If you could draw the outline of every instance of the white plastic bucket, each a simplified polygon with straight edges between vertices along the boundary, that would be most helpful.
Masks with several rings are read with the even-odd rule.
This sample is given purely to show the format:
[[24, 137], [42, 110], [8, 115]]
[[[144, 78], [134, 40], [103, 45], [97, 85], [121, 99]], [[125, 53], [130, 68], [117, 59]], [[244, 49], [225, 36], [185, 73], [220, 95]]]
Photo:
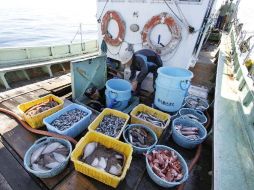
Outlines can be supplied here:
[[179, 68], [173, 67], [162, 67], [158, 69], [158, 76], [156, 80], [156, 89], [154, 102], [155, 106], [164, 111], [170, 112], [174, 112], [179, 110], [181, 107], [190, 85], [190, 81], [193, 76], [192, 72], [186, 69]]

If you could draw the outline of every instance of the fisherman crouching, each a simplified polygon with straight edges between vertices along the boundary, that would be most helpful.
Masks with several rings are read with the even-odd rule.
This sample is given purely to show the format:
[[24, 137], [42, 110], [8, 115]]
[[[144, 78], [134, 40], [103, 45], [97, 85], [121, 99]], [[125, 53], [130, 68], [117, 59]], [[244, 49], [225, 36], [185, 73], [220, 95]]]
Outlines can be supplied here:
[[[130, 76], [129, 81], [130, 79], [132, 85], [132, 89], [134, 93], [134, 95], [138, 95], [140, 94], [141, 86], [143, 81], [149, 73], [153, 73], [153, 88], [155, 85], [155, 81], [158, 75], [157, 72], [158, 68], [162, 66], [162, 61], [159, 55], [153, 51], [149, 49], [145, 49], [137, 51], [133, 54], [132, 58], [128, 64], [130, 64], [131, 75]], [[139, 71], [140, 71], [138, 75], [136, 77], [136, 72]]]

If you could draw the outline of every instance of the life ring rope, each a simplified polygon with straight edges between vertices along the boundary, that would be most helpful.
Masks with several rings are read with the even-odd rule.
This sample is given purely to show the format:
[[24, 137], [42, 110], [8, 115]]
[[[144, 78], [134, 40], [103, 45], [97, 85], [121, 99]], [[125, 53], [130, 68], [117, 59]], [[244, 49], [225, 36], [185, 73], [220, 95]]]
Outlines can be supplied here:
[[[120, 15], [115, 11], [107, 11], [104, 15], [102, 20], [101, 27], [102, 34], [104, 39], [106, 43], [112, 46], [118, 46], [124, 41], [125, 33], [125, 24]], [[112, 38], [108, 31], [108, 27], [110, 22], [110, 20], [114, 20], [117, 22], [119, 30], [118, 34], [116, 38]]]

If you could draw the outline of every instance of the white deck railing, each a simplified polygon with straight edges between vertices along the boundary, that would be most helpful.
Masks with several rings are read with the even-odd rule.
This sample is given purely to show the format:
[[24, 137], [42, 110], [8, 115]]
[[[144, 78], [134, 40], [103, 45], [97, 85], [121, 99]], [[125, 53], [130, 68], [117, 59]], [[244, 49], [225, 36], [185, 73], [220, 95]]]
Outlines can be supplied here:
[[76, 43], [63, 45], [47, 46], [35, 47], [13, 48], [0, 48], [0, 68], [34, 63], [51, 60], [54, 59], [65, 58], [69, 57], [76, 56], [92, 52], [98, 51], [98, 45], [96, 40], [86, 42], [82, 43]]

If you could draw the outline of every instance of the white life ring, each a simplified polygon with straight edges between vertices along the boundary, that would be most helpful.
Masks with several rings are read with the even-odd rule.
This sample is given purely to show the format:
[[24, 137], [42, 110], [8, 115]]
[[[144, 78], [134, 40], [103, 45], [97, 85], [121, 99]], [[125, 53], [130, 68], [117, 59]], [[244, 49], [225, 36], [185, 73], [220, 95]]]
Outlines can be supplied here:
[[[125, 24], [121, 18], [121, 16], [115, 11], [107, 11], [103, 17], [101, 25], [101, 29], [103, 37], [106, 43], [111, 45], [112, 46], [118, 46], [123, 42], [125, 35]], [[111, 19], [115, 20], [117, 22], [119, 29], [119, 31], [117, 37], [113, 39], [111, 35], [108, 32], [108, 26]]]
[[[173, 17], [169, 14], [165, 12], [162, 12], [161, 14], [153, 16], [145, 25], [141, 34], [143, 45], [144, 46], [147, 48], [151, 48], [152, 49], [156, 52], [161, 55], [169, 54], [173, 52], [176, 48], [180, 42], [182, 38], [181, 32], [181, 28], [177, 23]], [[151, 32], [156, 25], [158, 25], [159, 24], [163, 24], [167, 25], [168, 28], [171, 33], [171, 38], [169, 42], [165, 45], [161, 47], [159, 47], [153, 44], [150, 38], [150, 36]]]

